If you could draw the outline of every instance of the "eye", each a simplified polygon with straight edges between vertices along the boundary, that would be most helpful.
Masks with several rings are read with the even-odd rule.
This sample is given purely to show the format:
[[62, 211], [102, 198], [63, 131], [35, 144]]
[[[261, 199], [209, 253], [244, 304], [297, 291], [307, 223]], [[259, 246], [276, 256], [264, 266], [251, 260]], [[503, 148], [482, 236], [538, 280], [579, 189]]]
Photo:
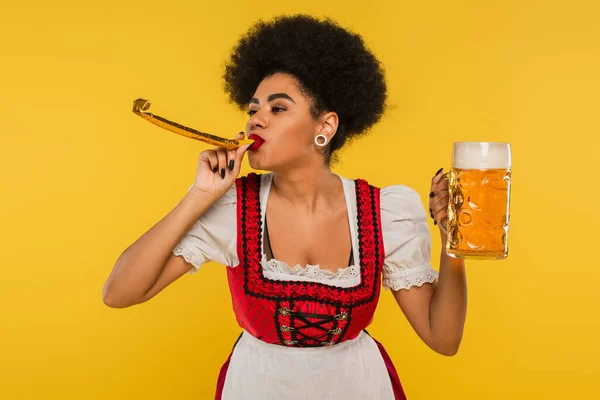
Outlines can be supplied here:
[[273, 107], [271, 108], [273, 112], [277, 113], [282, 111], [286, 111], [285, 110], [284, 108], [277, 107]]
[[247, 114], [250, 116], [254, 115], [256, 112], [256, 110], [248, 110]]

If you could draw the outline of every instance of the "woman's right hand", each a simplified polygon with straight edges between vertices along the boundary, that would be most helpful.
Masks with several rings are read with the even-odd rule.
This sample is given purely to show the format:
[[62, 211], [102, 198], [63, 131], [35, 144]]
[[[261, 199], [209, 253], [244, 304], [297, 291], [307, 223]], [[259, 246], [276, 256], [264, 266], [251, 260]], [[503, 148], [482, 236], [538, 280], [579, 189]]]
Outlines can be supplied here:
[[[219, 147], [203, 151], [199, 156], [198, 166], [196, 179], [192, 190], [196, 190], [203, 194], [208, 196], [216, 201], [220, 198], [231, 188], [240, 172], [243, 157], [248, 148], [252, 144], [245, 144], [233, 150], [228, 150]], [[234, 139], [241, 140], [246, 136], [241, 131]]]

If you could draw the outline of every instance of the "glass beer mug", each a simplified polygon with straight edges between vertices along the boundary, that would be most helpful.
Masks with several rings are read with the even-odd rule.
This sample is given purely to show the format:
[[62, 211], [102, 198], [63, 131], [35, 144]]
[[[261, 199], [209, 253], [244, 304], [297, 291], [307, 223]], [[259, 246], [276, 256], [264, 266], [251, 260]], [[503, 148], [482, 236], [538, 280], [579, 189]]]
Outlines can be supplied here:
[[509, 143], [495, 142], [457, 142], [453, 144], [452, 165], [447, 175], [449, 179], [449, 194], [448, 221], [443, 221], [448, 233], [446, 251], [449, 256], [457, 258], [480, 259], [505, 259], [508, 255], [507, 239], [509, 228], [509, 213], [511, 174], [511, 152]]

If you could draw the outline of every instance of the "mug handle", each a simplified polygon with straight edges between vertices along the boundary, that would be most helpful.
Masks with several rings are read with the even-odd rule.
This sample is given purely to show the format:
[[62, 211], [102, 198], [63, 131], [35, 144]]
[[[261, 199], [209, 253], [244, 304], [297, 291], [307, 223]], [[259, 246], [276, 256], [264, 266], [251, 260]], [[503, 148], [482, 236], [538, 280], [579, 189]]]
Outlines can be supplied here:
[[[448, 216], [445, 216], [439, 223], [440, 225], [443, 229], [446, 234], [448, 233]], [[442, 175], [444, 177], [441, 179], [449, 179], [450, 177], [450, 170]]]

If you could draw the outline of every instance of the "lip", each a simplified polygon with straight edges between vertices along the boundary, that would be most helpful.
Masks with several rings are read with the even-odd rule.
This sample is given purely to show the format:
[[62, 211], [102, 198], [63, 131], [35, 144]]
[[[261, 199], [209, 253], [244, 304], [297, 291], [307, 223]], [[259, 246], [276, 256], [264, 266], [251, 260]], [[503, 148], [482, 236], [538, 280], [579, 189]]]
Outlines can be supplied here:
[[248, 139], [256, 141], [248, 148], [248, 150], [252, 150], [254, 151], [261, 147], [265, 142], [265, 140], [260, 136], [256, 134], [250, 134], [248, 137]]

